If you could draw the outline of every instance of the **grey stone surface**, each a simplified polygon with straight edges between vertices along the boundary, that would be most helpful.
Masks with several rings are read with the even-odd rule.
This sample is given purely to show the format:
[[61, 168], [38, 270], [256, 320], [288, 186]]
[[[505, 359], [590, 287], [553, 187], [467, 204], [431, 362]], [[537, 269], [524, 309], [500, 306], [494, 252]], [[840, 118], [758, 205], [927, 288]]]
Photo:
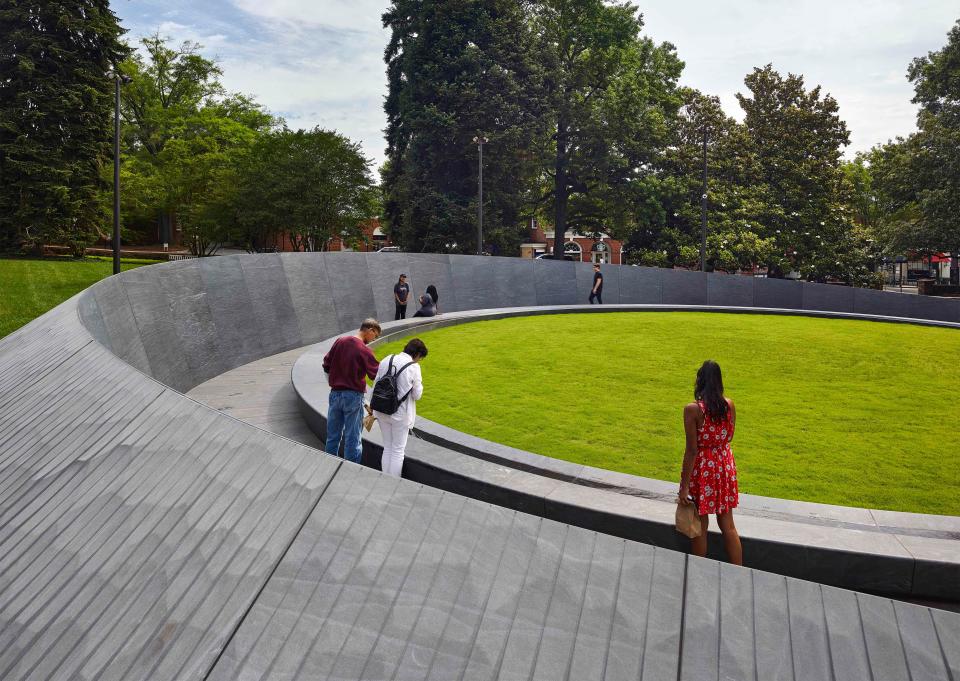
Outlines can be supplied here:
[[346, 252], [332, 258], [326, 258], [326, 267], [330, 293], [336, 308], [340, 331], [357, 330], [364, 318], [377, 316], [377, 309], [367, 268], [367, 256], [363, 253]]
[[300, 335], [304, 343], [316, 342], [337, 334], [340, 328], [335, 305], [330, 290], [325, 258], [319, 257], [314, 253], [282, 253], [280, 257], [286, 279], [292, 305], [297, 317]]
[[851, 287], [814, 283], [805, 283], [802, 288], [802, 308], [808, 310], [821, 310], [852, 313], [854, 309], [854, 293], [856, 289]]
[[501, 307], [499, 294], [494, 281], [494, 262], [492, 258], [460, 255], [449, 255], [452, 280], [456, 282], [457, 310], [465, 310], [484, 309]]
[[576, 263], [565, 261], [557, 261], [533, 260], [535, 296], [535, 303], [550, 305], [568, 305], [578, 303], [577, 292]]
[[681, 270], [662, 269], [661, 273], [662, 291], [662, 303], [677, 305], [707, 305], [707, 274], [700, 272]]
[[496, 307], [514, 307], [533, 306], [538, 304], [534, 260], [499, 257], [487, 257], [480, 260], [486, 266], [489, 272], [480, 274], [488, 278], [488, 285], [494, 289], [497, 302]]
[[754, 300], [754, 306], [764, 308], [803, 309], [803, 288], [807, 284], [796, 281], [781, 279], [764, 279], [755, 281]]
[[199, 382], [189, 366], [177, 329], [177, 320], [174, 316], [171, 303], [162, 284], [162, 279], [170, 274], [172, 268], [162, 266], [138, 268], [130, 271], [121, 279], [135, 322], [135, 327], [141, 338], [150, 368], [150, 375], [165, 384], [179, 390], [185, 390]]
[[177, 268], [167, 268], [159, 279], [162, 290], [167, 296], [174, 329], [178, 339], [177, 350], [185, 359], [190, 371], [189, 386], [202, 382], [227, 370], [231, 366], [219, 352], [219, 337], [201, 280], [199, 259], [194, 259]]
[[640, 267], [620, 267], [620, 304], [662, 304], [661, 270], [656, 268]]
[[96, 302], [104, 325], [95, 327], [97, 332], [106, 332], [106, 338], [96, 337], [98, 341], [110, 349], [113, 353], [144, 373], [150, 374], [150, 367], [143, 341], [125, 289], [119, 278], [111, 277], [100, 282], [80, 297], [92, 297]]
[[754, 277], [725, 274], [709, 274], [707, 278], [707, 305], [754, 307], [754, 295], [755, 281]]
[[281, 254], [252, 254], [245, 256], [238, 256], [256, 323], [262, 346], [279, 350], [291, 349], [303, 345], [301, 337], [299, 320], [293, 304]]
[[[756, 678], [826, 678], [841, 667], [839, 640], [854, 644], [858, 616], [846, 591], [825, 608], [822, 587], [753, 570], [733, 568], [536, 517], [364, 470], [212, 410], [176, 392], [218, 367], [240, 366], [321, 331], [325, 316], [311, 312], [300, 295], [321, 269], [298, 270], [281, 257], [252, 261], [284, 272], [255, 272], [250, 279], [282, 300], [272, 313], [277, 326], [264, 334], [253, 310], [270, 302], [251, 294], [241, 258], [224, 257], [144, 268], [109, 279], [0, 341], [0, 678], [223, 679], [679, 678], [700, 667], [720, 675], [749, 674], [749, 659], [756, 660]], [[860, 633], [873, 677], [958, 678], [960, 615], [853, 595], [864, 616]], [[350, 288], [367, 268], [363, 254], [316, 255], [333, 276], [338, 331], [348, 331], [374, 307], [372, 288]], [[507, 489], [492, 463], [473, 471], [490, 488]], [[753, 611], [752, 641], [748, 621], [724, 624], [724, 613]], [[418, 440], [439, 467], [444, 449]], [[525, 497], [544, 499], [557, 493], [529, 486]], [[698, 651], [713, 621], [720, 636]], [[459, 301], [460, 286], [454, 277], [449, 299]], [[715, 592], [719, 615], [704, 610]], [[935, 547], [913, 547], [934, 556]], [[562, 482], [539, 476], [556, 489]], [[862, 669], [862, 657], [846, 668]]]
[[[229, 368], [244, 365], [263, 356], [281, 350], [263, 346], [259, 333], [250, 333], [259, 323], [255, 316], [251, 299], [239, 258], [231, 257], [200, 258], [200, 272], [206, 298], [217, 330], [220, 353], [231, 359], [222, 363]], [[91, 290], [97, 291], [98, 285]]]
[[885, 291], [857, 288], [854, 292], [854, 313], [898, 317], [909, 317], [911, 295]]
[[952, 298], [945, 298], [917, 295], [909, 296], [907, 317], [912, 317], [953, 322], [960, 321], [960, 299]]
[[365, 254], [369, 279], [368, 285], [371, 289], [376, 309], [375, 317], [382, 322], [395, 319], [395, 303], [393, 289], [398, 282], [400, 273], [407, 273], [410, 287], [410, 293], [407, 306], [407, 316], [411, 318], [419, 306], [417, 302], [419, 296], [425, 289], [426, 285], [421, 281], [414, 280], [410, 275], [410, 263], [406, 254], [400, 253], [374, 253]]

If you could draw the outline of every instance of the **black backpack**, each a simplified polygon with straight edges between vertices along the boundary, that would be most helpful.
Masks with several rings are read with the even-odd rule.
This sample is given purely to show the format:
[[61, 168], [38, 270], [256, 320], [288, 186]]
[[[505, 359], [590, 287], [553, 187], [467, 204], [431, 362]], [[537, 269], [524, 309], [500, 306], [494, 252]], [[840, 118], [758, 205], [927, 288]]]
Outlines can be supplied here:
[[394, 371], [393, 366], [394, 355], [391, 355], [387, 372], [374, 384], [371, 401], [371, 409], [389, 415], [395, 413], [409, 394], [409, 390], [402, 398], [398, 397], [397, 380], [400, 374], [414, 362], [410, 362]]

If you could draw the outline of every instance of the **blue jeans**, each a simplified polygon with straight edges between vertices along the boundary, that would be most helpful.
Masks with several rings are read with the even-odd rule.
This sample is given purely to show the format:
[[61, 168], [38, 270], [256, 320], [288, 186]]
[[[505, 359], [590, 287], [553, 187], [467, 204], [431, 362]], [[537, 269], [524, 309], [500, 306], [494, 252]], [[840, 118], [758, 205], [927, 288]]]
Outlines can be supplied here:
[[344, 458], [355, 463], [360, 463], [362, 450], [361, 443], [361, 434], [363, 410], [363, 393], [349, 390], [331, 390], [329, 396], [327, 423], [327, 435], [325, 447], [326, 452], [334, 455], [338, 455], [342, 437], [344, 446]]

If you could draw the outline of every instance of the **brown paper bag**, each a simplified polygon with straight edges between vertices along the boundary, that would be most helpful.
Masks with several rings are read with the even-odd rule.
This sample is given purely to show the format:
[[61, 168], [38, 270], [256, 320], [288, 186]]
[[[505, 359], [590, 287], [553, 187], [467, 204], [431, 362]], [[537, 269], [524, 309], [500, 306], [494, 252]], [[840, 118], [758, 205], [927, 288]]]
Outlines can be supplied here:
[[701, 522], [695, 504], [682, 504], [678, 498], [675, 519], [676, 530], [691, 539], [699, 537], [701, 533]]
[[367, 414], [363, 419], [362, 424], [366, 431], [370, 432], [372, 428], [375, 421], [376, 420], [371, 408], [370, 405], [365, 405]]

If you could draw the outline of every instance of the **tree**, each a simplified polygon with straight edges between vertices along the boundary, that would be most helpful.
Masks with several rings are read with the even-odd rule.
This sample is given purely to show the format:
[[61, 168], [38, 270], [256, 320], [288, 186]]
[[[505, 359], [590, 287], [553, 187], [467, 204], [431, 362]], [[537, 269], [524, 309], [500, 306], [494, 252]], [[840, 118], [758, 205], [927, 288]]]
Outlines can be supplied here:
[[915, 180], [916, 200], [923, 217], [925, 231], [932, 236], [940, 248], [954, 253], [954, 280], [958, 275], [957, 264], [960, 260], [960, 153], [960, 19], [948, 33], [948, 43], [940, 50], [913, 60], [908, 71], [908, 76], [915, 88], [913, 102], [920, 105], [918, 116], [918, 131], [908, 143], [912, 151], [910, 165]]
[[98, 194], [102, 187], [101, 168], [111, 156], [112, 83], [105, 74], [123, 59], [127, 51], [120, 38], [123, 32], [106, 0], [25, 0], [14, 3], [5, 2], [0, 10], [0, 250], [14, 250], [24, 247], [38, 249], [43, 243], [67, 243], [75, 255], [82, 255], [103, 216]]
[[608, 3], [601, 0], [542, 0], [534, 5], [538, 49], [542, 55], [548, 92], [549, 139], [542, 157], [547, 185], [541, 199], [554, 226], [556, 248], [560, 248], [568, 228], [594, 234], [604, 231], [623, 237], [641, 224], [657, 220], [659, 211], [656, 168], [669, 131], [669, 123], [681, 104], [676, 84], [683, 66], [670, 43], [658, 45], [639, 35], [643, 20], [632, 3]]
[[850, 141], [845, 123], [839, 118], [837, 101], [828, 94], [824, 96], [818, 86], [807, 92], [802, 76], [791, 74], [784, 77], [768, 65], [754, 70], [744, 79], [750, 94], [738, 94], [737, 98], [745, 113], [744, 123], [751, 139], [757, 163], [756, 180], [766, 186], [766, 213], [759, 218], [766, 227], [765, 236], [772, 237], [776, 244], [776, 252], [770, 264], [771, 273], [794, 270], [809, 279], [822, 280], [828, 277], [839, 277], [849, 280], [866, 269], [864, 264], [849, 265], [862, 259], [842, 257], [866, 245], [854, 240], [851, 220], [844, 210], [847, 186], [840, 166], [842, 150]]
[[235, 207], [237, 229], [232, 236], [250, 250], [259, 250], [272, 243], [279, 232], [286, 232], [295, 251], [325, 251], [332, 240], [339, 239], [349, 244], [356, 244], [363, 238], [362, 225], [374, 215], [377, 190], [373, 183], [368, 160], [363, 156], [359, 145], [334, 132], [316, 128], [309, 131], [283, 129], [262, 137], [244, 155], [233, 184], [237, 188], [229, 203]]
[[760, 220], [765, 211], [765, 193], [763, 185], [757, 182], [755, 156], [746, 128], [724, 114], [716, 97], [710, 97], [691, 89], [683, 89], [684, 105], [672, 128], [671, 138], [662, 160], [661, 199], [664, 214], [661, 230], [654, 225], [635, 231], [629, 243], [635, 261], [648, 265], [698, 267], [701, 235], [701, 206], [704, 134], [707, 138], [708, 190], [708, 236], [706, 254], [706, 269], [738, 270], [767, 262], [773, 252], [773, 239], [761, 236], [766, 231]]
[[385, 216], [392, 239], [409, 251], [476, 252], [477, 148], [472, 139], [480, 135], [488, 139], [484, 169], [484, 205], [485, 241], [503, 254], [516, 252], [520, 239], [519, 221], [530, 211], [526, 204], [534, 167], [530, 147], [541, 130], [542, 84], [528, 21], [528, 3], [511, 0], [475, 0], [453, 3], [442, 0], [396, 0], [383, 16], [384, 25], [392, 31], [386, 54], [389, 90], [386, 98], [388, 161], [384, 174]]
[[124, 120], [123, 137], [128, 168], [123, 177], [130, 185], [125, 195], [130, 204], [130, 219], [147, 219], [159, 223], [159, 240], [172, 243], [176, 227], [182, 228], [184, 241], [196, 255], [210, 255], [216, 251], [229, 228], [236, 225], [235, 212], [225, 210], [231, 187], [226, 181], [232, 167], [249, 147], [274, 124], [274, 119], [250, 98], [236, 94], [226, 95], [219, 81], [220, 70], [215, 63], [201, 56], [199, 44], [186, 42], [176, 49], [169, 47], [166, 39], [156, 35], [142, 39], [146, 58], [134, 53], [121, 67], [132, 80], [123, 90], [122, 107]]

